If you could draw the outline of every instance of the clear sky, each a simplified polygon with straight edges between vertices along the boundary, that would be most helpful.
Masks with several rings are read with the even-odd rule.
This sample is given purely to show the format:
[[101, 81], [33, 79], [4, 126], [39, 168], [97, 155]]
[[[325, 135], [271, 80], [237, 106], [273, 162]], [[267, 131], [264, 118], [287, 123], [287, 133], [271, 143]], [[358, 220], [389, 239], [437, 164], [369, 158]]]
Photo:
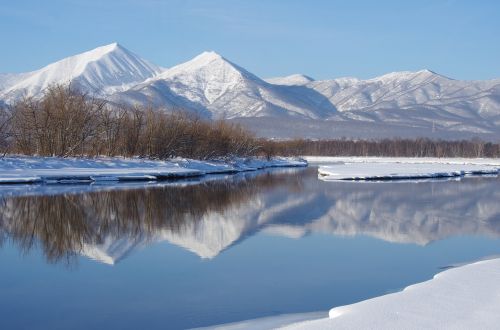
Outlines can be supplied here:
[[205, 50], [213, 50], [261, 77], [281, 76], [296, 73], [304, 73], [318, 79], [352, 76], [368, 78], [392, 71], [429, 69], [456, 79], [483, 79], [500, 78], [500, 1], [472, 0], [355, 1], [287, 0], [125, 0], [118, 1], [92, 0], [2, 0], [0, 7], [0, 37], [2, 44], [0, 55], [0, 72], [21, 72], [37, 69], [56, 60], [115, 41], [153, 63], [167, 67], [186, 61]]

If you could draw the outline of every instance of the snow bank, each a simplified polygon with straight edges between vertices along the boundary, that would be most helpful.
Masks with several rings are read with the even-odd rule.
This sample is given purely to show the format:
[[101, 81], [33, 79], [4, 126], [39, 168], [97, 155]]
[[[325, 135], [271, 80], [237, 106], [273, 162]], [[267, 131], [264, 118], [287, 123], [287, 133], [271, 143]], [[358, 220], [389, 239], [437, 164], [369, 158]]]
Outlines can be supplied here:
[[487, 165], [469, 165], [447, 164], [440, 164], [436, 163], [432, 164], [388, 163], [347, 163], [331, 165], [321, 166], [317, 169], [321, 179], [326, 180], [395, 180], [412, 179], [441, 178], [460, 177], [466, 175], [481, 175], [488, 174], [497, 175], [499, 171], [498, 167]]
[[410, 286], [399, 292], [367, 300], [354, 304], [330, 309], [329, 318], [310, 321], [298, 322], [288, 325], [283, 329], [431, 329], [498, 329], [500, 320], [500, 259], [493, 259], [478, 262], [460, 267], [450, 269], [438, 274], [431, 280]]
[[495, 159], [431, 158], [388, 158], [366, 157], [307, 157], [311, 163], [319, 165], [318, 173], [321, 179], [326, 180], [394, 180], [413, 179], [446, 178], [460, 177], [466, 175], [497, 175], [500, 167], [500, 160]]
[[80, 158], [34, 157], [6, 157], [0, 159], [0, 184], [29, 183], [66, 183], [89, 182], [128, 181], [156, 181], [174, 178], [186, 178], [202, 176], [209, 174], [234, 173], [272, 167], [286, 167], [307, 166], [307, 162], [301, 159], [277, 158], [269, 160], [253, 158], [249, 159], [235, 159], [229, 162], [217, 161], [200, 161], [184, 159], [175, 159], [168, 161], [157, 161], [134, 158], [98, 158], [94, 159]]

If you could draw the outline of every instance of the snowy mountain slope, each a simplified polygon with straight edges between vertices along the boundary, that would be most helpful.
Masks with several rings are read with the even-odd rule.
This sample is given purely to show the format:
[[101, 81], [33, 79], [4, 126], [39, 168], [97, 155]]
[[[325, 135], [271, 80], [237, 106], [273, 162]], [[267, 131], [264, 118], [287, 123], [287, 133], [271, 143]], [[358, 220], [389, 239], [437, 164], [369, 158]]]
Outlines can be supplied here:
[[[130, 103], [148, 101], [160, 105], [196, 109], [197, 112], [204, 111], [214, 118], [224, 118], [266, 116], [287, 116], [309, 118], [327, 118], [337, 111], [323, 96], [311, 89], [302, 88], [301, 92], [297, 92], [295, 88], [270, 84], [214, 52], [204, 52], [192, 60], [169, 69], [155, 77], [123, 93], [113, 96], [113, 100], [126, 100]], [[310, 102], [313, 98], [325, 100], [325, 102]]]
[[21, 73], [17, 74], [13, 73], [1, 73], [0, 76], [0, 91], [4, 89], [12, 86], [16, 84], [16, 83], [29, 76], [29, 73]]
[[161, 72], [161, 68], [147, 62], [123, 47], [116, 42], [81, 54], [66, 58], [33, 72], [14, 75], [0, 75], [0, 98], [10, 102], [15, 100], [24, 95], [38, 96], [48, 87], [52, 84], [63, 84], [71, 82], [86, 91], [103, 95], [125, 89]]
[[475, 121], [486, 126], [492, 124], [490, 119], [494, 119], [496, 125], [500, 111], [500, 80], [482, 81], [461, 81], [448, 78], [428, 70], [422, 70], [417, 72], [398, 72], [367, 80], [360, 80], [349, 78], [312, 82], [306, 85], [316, 90], [329, 99], [341, 112], [354, 119], [359, 119], [365, 115], [366, 119], [404, 122], [406, 118], [410, 122], [421, 119], [445, 125], [449, 122], [465, 120]]

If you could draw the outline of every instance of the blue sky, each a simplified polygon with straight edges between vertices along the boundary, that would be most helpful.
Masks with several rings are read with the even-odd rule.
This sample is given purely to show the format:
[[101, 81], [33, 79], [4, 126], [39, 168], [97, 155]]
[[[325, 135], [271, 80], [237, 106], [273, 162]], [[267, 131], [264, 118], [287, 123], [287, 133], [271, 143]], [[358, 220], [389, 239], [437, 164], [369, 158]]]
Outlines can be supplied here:
[[349, 76], [368, 78], [392, 71], [429, 69], [457, 79], [483, 79], [500, 78], [500, 1], [419, 0], [409, 1], [367, 1], [225, 0], [129, 0], [115, 1], [93, 0], [56, 0], [52, 1], [19, 0], [3, 2], [0, 6], [0, 37], [3, 45], [0, 54], [0, 72], [20, 72], [34, 70], [61, 58], [116, 41], [154, 63], [168, 67], [190, 59], [204, 50], [213, 50], [261, 77], [280, 76], [295, 73], [304, 73], [319, 79]]

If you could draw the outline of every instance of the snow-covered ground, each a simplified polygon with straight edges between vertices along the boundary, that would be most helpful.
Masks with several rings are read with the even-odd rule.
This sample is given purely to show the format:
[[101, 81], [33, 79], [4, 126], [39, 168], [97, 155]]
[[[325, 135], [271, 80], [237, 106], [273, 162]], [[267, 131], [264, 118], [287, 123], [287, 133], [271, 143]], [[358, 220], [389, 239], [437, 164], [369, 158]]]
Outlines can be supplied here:
[[159, 161], [134, 158], [68, 158], [46, 157], [12, 157], [0, 158], [0, 183], [4, 184], [23, 183], [64, 183], [118, 181], [155, 181], [173, 178], [185, 178], [201, 176], [208, 174], [233, 173], [272, 167], [286, 167], [307, 166], [307, 162], [301, 159], [281, 158], [276, 158], [269, 160], [257, 158], [243, 159], [239, 158], [229, 161], [201, 161], [185, 159], [175, 159], [168, 161]]
[[469, 175], [497, 175], [500, 168], [500, 159], [477, 159], [455, 158], [419, 158], [365, 157], [306, 157], [310, 163], [315, 164], [319, 166], [318, 172], [321, 179], [326, 180], [390, 180], [413, 179], [443, 178], [458, 177]]
[[500, 284], [500, 258], [476, 262], [463, 266], [449, 269], [436, 275], [433, 279], [407, 287], [402, 291], [331, 309], [328, 317], [321, 317], [321, 313], [314, 313], [283, 315], [212, 327], [209, 329], [287, 329], [291, 330], [310, 329], [497, 329], [500, 322]]

